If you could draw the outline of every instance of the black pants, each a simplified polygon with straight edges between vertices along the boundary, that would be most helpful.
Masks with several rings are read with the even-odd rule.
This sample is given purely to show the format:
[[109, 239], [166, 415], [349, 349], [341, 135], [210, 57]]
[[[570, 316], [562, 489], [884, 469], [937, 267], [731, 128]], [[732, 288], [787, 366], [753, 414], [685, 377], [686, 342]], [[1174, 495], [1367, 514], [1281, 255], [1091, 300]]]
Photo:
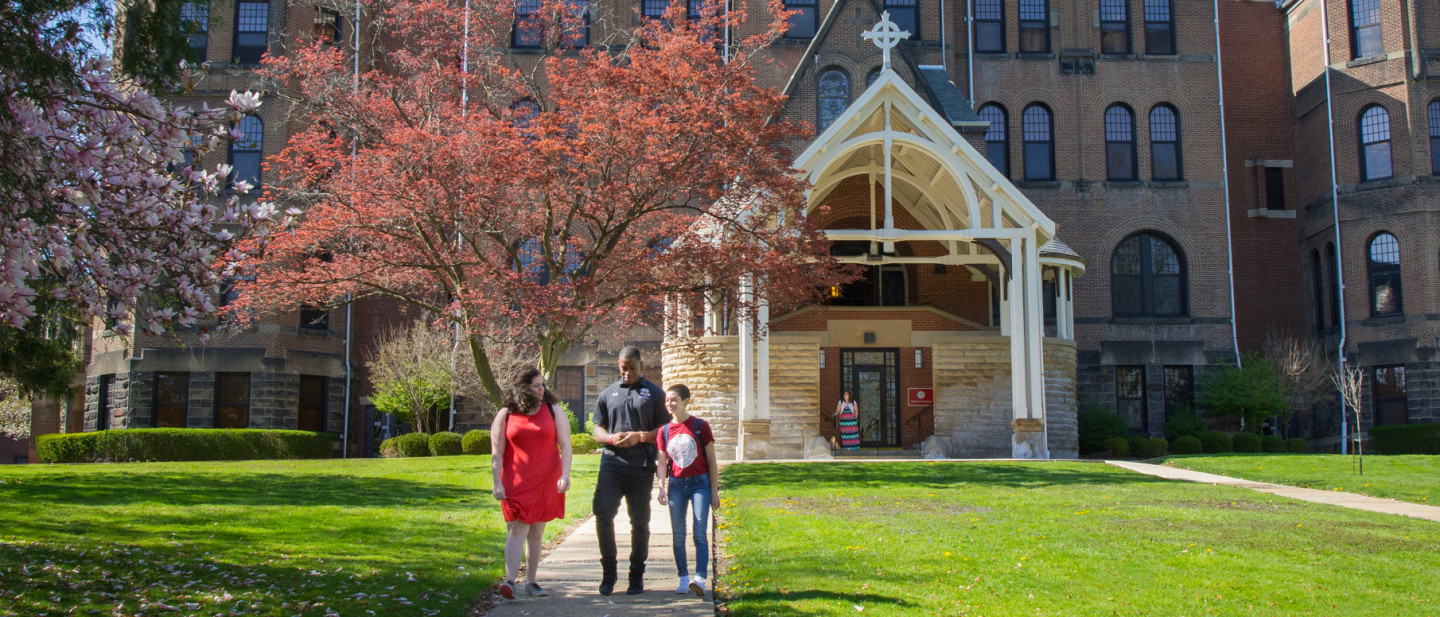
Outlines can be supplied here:
[[651, 491], [655, 477], [655, 470], [651, 468], [611, 464], [602, 460], [592, 504], [596, 519], [597, 539], [600, 547], [602, 568], [606, 574], [616, 573], [617, 555], [614, 522], [622, 497], [626, 502], [631, 528], [630, 577], [635, 578], [643, 575], [645, 563], [648, 557], [649, 527]]

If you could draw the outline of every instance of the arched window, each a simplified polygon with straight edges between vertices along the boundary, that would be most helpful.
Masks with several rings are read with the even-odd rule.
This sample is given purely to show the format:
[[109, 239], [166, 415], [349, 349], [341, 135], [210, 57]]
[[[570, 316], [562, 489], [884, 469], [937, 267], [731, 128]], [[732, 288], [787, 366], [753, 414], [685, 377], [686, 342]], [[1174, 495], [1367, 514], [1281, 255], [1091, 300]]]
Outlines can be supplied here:
[[1146, 231], [1129, 236], [1118, 244], [1112, 255], [1112, 284], [1113, 314], [1117, 317], [1167, 317], [1182, 316], [1187, 313], [1187, 296], [1184, 263], [1179, 253], [1171, 242], [1161, 236]]
[[1050, 49], [1049, 5], [1048, 0], [1019, 0], [1019, 18], [1020, 52], [1039, 53], [1048, 53]]
[[851, 85], [849, 76], [843, 69], [831, 68], [820, 73], [817, 82], [817, 133], [825, 131], [845, 110], [851, 101]]
[[882, 71], [881, 67], [874, 67], [866, 74], [866, 86], [867, 88], [872, 85], [879, 77]]
[[1430, 145], [1430, 149], [1432, 168], [1432, 174], [1440, 175], [1440, 99], [1429, 103], [1427, 107], [1428, 130]]
[[1131, 52], [1130, 31], [1130, 25], [1128, 13], [1129, 5], [1128, 0], [1099, 0], [1099, 5], [1101, 36], [1100, 47], [1101, 53], [1110, 54], [1127, 54]]
[[891, 21], [897, 25], [899, 29], [910, 33], [910, 41], [918, 40], [922, 37], [919, 29], [918, 8], [918, 0], [882, 0], [882, 10], [889, 12]]
[[1341, 313], [1337, 256], [1337, 252], [1333, 243], [1327, 243], [1326, 250], [1326, 260], [1328, 276], [1327, 281], [1329, 295], [1330, 315], [1330, 326], [1335, 327], [1340, 326]]
[[1005, 38], [1003, 0], [975, 0], [974, 11], [974, 23], [975, 51], [982, 53], [997, 53], [1005, 51]]
[[1134, 181], [1137, 177], [1135, 155], [1134, 120], [1133, 115], [1129, 108], [1117, 103], [1107, 109], [1104, 116], [1106, 147], [1107, 179], [1114, 181]]
[[1029, 106], [1022, 113], [1024, 180], [1053, 180], [1055, 176], [1053, 150], [1053, 136], [1051, 112], [1045, 105], [1036, 103]]
[[1367, 267], [1372, 317], [1402, 314], [1403, 310], [1401, 287], [1400, 258], [1398, 240], [1389, 232], [1380, 232], [1369, 241], [1367, 252]]
[[1362, 180], [1368, 180], [1388, 178], [1393, 176], [1391, 161], [1390, 134], [1390, 120], [1387, 110], [1379, 105], [1373, 105], [1366, 108], [1360, 116], [1360, 139], [1362, 154]]
[[229, 148], [228, 161], [233, 168], [230, 179], [232, 188], [236, 181], [245, 181], [257, 190], [260, 186], [263, 139], [263, 122], [258, 116], [250, 115], [241, 119], [237, 126], [238, 131], [242, 136], [237, 139], [232, 138]]
[[1159, 181], [1174, 181], [1182, 179], [1182, 172], [1178, 115], [1174, 108], [1166, 104], [1159, 104], [1150, 111], [1150, 134], [1152, 162], [1152, 179]]
[[1146, 55], [1175, 55], [1176, 50], [1172, 0], [1144, 0]]
[[1320, 252], [1312, 249], [1311, 261], [1313, 292], [1313, 299], [1316, 329], [1323, 331], [1325, 327], [1324, 292], [1323, 272]]
[[1383, 43], [1381, 37], [1381, 12], [1379, 0], [1350, 0], [1351, 37], [1352, 59], [1380, 55], [1383, 51]]
[[985, 136], [986, 146], [986, 159], [1003, 175], [1009, 178], [1008, 155], [1008, 129], [1007, 114], [1002, 106], [992, 103], [983, 106], [978, 113], [980, 119], [990, 122]]

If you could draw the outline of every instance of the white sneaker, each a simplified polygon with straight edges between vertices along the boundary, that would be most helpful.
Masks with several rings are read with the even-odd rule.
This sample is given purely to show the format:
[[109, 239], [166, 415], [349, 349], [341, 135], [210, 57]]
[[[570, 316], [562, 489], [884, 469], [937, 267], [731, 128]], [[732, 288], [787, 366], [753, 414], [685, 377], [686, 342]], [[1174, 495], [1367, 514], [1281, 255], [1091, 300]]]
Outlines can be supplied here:
[[688, 587], [690, 592], [694, 593], [697, 597], [704, 598], [706, 589], [706, 582], [703, 577], [690, 577]]
[[690, 593], [690, 576], [683, 576], [679, 578], [679, 583], [674, 593], [681, 594], [685, 594]]

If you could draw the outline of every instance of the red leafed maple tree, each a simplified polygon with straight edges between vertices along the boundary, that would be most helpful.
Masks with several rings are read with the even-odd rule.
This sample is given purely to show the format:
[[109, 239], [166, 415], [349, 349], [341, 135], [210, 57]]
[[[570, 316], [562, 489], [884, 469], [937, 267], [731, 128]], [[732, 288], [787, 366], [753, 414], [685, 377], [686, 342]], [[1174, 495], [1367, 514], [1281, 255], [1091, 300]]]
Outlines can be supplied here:
[[[736, 293], [741, 277], [754, 274], [773, 308], [780, 310], [814, 299], [821, 288], [850, 279], [849, 271], [829, 258], [825, 236], [804, 216], [806, 184], [789, 168], [790, 154], [783, 145], [798, 139], [797, 128], [779, 119], [784, 97], [753, 83], [759, 49], [784, 31], [781, 19], [743, 39], [725, 36], [742, 28], [746, 11], [712, 1], [695, 20], [678, 4], [661, 21], [621, 15], [627, 29], [603, 28], [603, 40], [589, 40], [586, 17], [575, 0], [548, 1], [516, 22], [514, 0], [391, 0], [368, 5], [367, 49], [354, 73], [354, 50], [317, 43], [266, 63], [304, 129], [270, 165], [282, 179], [272, 191], [280, 204], [301, 210], [293, 232], [274, 235], [247, 265], [253, 277], [236, 309], [290, 309], [299, 304], [335, 305], [353, 297], [390, 296], [463, 325], [486, 396], [498, 404], [500, 390], [488, 358], [497, 345], [534, 344], [542, 371], [551, 376], [562, 353], [598, 326], [653, 324], [661, 319], [662, 298], [672, 294]], [[767, 12], [785, 17], [781, 2], [773, 1]], [[536, 46], [523, 54], [510, 49], [517, 42]]]

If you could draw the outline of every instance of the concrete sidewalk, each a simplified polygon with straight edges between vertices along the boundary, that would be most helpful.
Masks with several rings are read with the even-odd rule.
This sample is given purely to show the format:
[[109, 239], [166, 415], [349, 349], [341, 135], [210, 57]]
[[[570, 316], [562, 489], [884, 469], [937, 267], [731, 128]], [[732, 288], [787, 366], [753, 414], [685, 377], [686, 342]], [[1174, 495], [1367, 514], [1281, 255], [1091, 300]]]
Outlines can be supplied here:
[[[678, 582], [672, 548], [672, 538], [668, 507], [660, 505], [652, 493], [649, 554], [645, 576], [645, 594], [626, 596], [628, 559], [630, 544], [630, 522], [623, 502], [615, 522], [619, 562], [619, 579], [614, 593], [608, 597], [598, 594], [601, 571], [594, 516], [589, 517], [558, 546], [542, 559], [538, 572], [538, 583], [550, 592], [548, 597], [533, 598], [523, 594], [524, 575], [517, 581], [516, 600], [502, 600], [486, 617], [614, 617], [663, 615], [677, 617], [712, 617], [715, 613], [712, 593], [708, 590], [703, 600], [690, 593], [682, 595], [674, 593]], [[692, 567], [695, 562], [693, 542], [687, 544], [687, 557]], [[714, 543], [714, 518], [712, 513], [708, 538]], [[570, 495], [571, 498], [590, 499], [589, 495]], [[706, 584], [713, 583], [713, 557], [710, 577]]]
[[1125, 461], [1107, 461], [1108, 464], [1144, 474], [1166, 479], [1241, 487], [1265, 493], [1312, 502], [1382, 513], [1394, 514], [1440, 522], [1440, 507], [1423, 505], [1389, 499], [1385, 499], [1344, 492], [1302, 488], [1253, 481], [1158, 465]]

